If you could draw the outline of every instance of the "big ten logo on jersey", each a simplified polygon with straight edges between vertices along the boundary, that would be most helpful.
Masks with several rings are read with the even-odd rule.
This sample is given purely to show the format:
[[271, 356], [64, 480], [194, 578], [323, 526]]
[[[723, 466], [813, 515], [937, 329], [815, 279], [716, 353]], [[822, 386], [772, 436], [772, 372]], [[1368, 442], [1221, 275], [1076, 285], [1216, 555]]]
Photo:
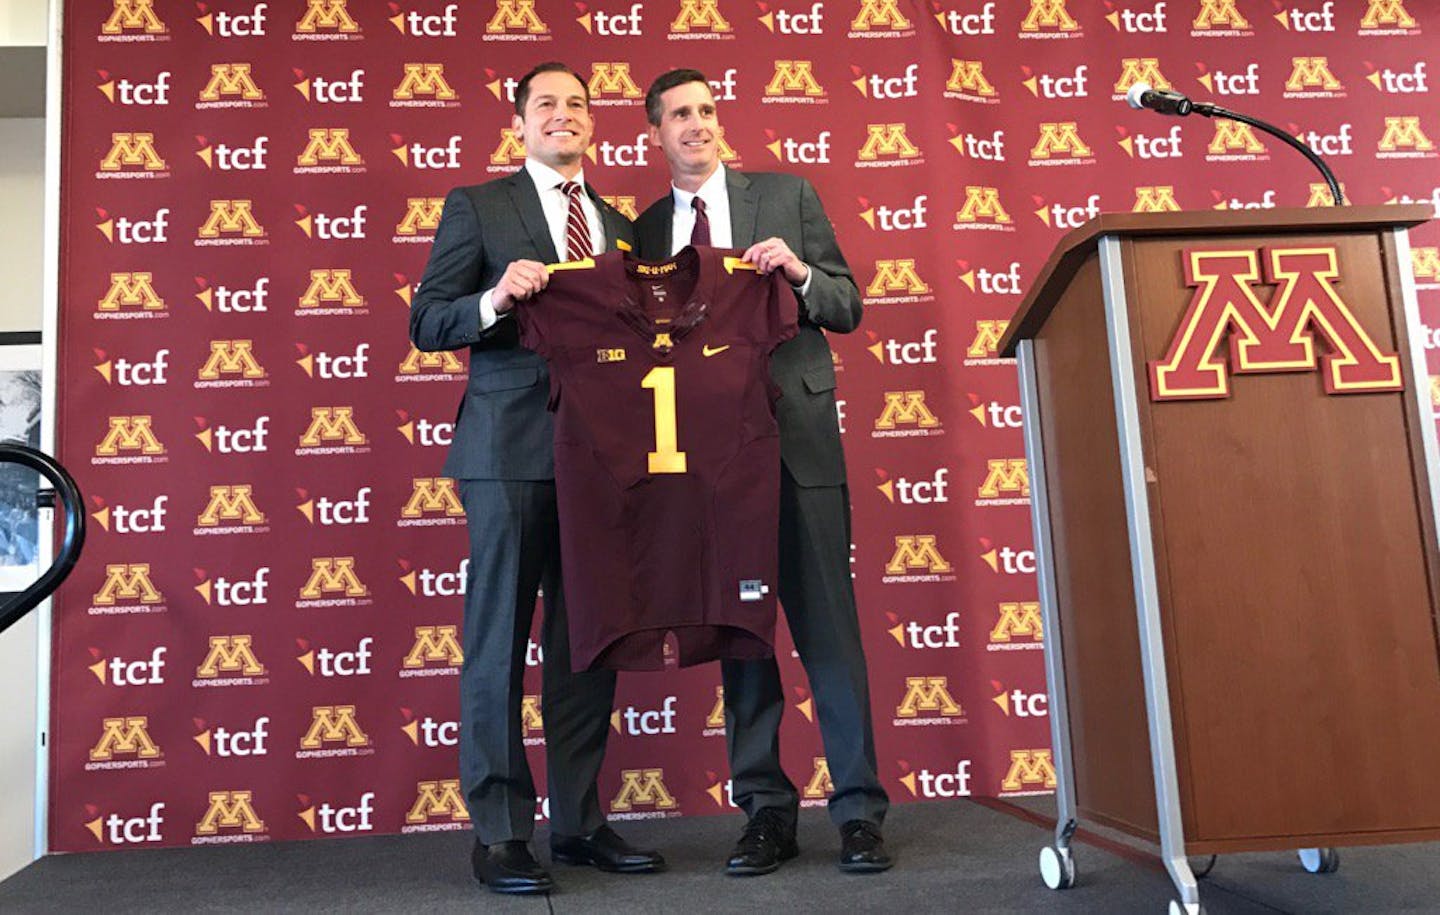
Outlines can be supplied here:
[[1412, 13], [1411, 7], [1419, 7], [1413, 0], [1365, 0], [1366, 6], [1359, 22], [1358, 32], [1360, 36], [1378, 37], [1421, 34], [1421, 24]]
[[[816, 77], [813, 60], [787, 59], [775, 59], [773, 73], [766, 83], [762, 100], [762, 104], [808, 105], [829, 104], [828, 94]], [[859, 86], [864, 86], [864, 78], [856, 81]]]
[[136, 216], [115, 215], [105, 208], [95, 207], [97, 221], [94, 226], [110, 244], [131, 245], [167, 244], [170, 215], [172, 211], [170, 207], [160, 207], [144, 217]]
[[891, 624], [886, 630], [901, 647], [914, 650], [928, 650], [960, 648], [959, 627], [960, 614], [955, 611], [946, 613], [943, 622], [931, 624], [922, 623], [912, 619], [907, 621], [898, 614], [886, 611], [885, 616]]
[[156, 464], [168, 463], [169, 457], [166, 447], [157, 433], [152, 416], [147, 414], [108, 416], [103, 435], [96, 444], [91, 461], [94, 466], [111, 465]]
[[802, 165], [831, 164], [830, 155], [832, 131], [823, 129], [809, 139], [798, 139], [792, 136], [782, 136], [780, 132], [767, 127], [764, 132], [767, 139], [766, 147], [779, 162]]
[[486, 171], [490, 173], [510, 173], [516, 171], [523, 165], [526, 155], [523, 139], [515, 130], [509, 127], [501, 127], [499, 131], [499, 140], [490, 154]]
[[466, 373], [465, 363], [452, 351], [423, 352], [412, 345], [404, 359], [399, 363], [394, 379], [398, 383], [427, 382], [453, 382], [462, 380]]
[[226, 39], [239, 38], [243, 39], [263, 37], [267, 34], [266, 27], [268, 3], [260, 2], [251, 4], [247, 13], [236, 10], [223, 10], [209, 11], [208, 4], [197, 4], [202, 14], [194, 20], [212, 37]]
[[402, 63], [402, 74], [392, 91], [389, 106], [393, 108], [455, 108], [460, 106], [459, 94], [445, 75], [445, 69], [443, 63], [410, 61]]
[[952, 563], [941, 553], [937, 535], [932, 533], [897, 534], [893, 538], [893, 550], [884, 562], [881, 580], [883, 584], [910, 583], [942, 583], [955, 581], [957, 577]]
[[1154, 35], [1167, 32], [1166, 19], [1167, 0], [1158, 0], [1152, 4], [1141, 4], [1139, 8], [1112, 11], [1104, 17], [1117, 31], [1128, 34]]
[[99, 297], [95, 299], [95, 321], [163, 320], [171, 315], [163, 293], [163, 288], [156, 284], [156, 275], [146, 269], [135, 269], [135, 271], [115, 272], [102, 280]]
[[801, 35], [808, 36], [824, 34], [825, 9], [823, 0], [813, 0], [807, 8], [803, 0], [795, 6], [799, 11], [787, 9], [774, 9], [775, 3], [768, 3], [763, 6], [759, 21], [770, 33], [790, 36]]
[[1056, 73], [1036, 73], [1031, 67], [1022, 65], [1021, 69], [1026, 78], [1021, 83], [1036, 97], [1050, 99], [1074, 99], [1088, 97], [1087, 85], [1088, 81], [1088, 64], [1079, 64], [1072, 70], [1067, 69]]
[[883, 39], [912, 37], [915, 33], [914, 22], [902, 11], [899, 0], [852, 0], [857, 5], [856, 12], [850, 22], [847, 37], [851, 39]]
[[444, 197], [406, 197], [404, 205], [403, 213], [396, 223], [391, 240], [392, 244], [431, 244], [443, 213]]
[[365, 160], [352, 141], [350, 129], [341, 127], [313, 127], [307, 129], [305, 142], [297, 154], [292, 172], [298, 175], [329, 174], [364, 174], [367, 170]]
[[264, 453], [268, 451], [268, 437], [271, 418], [267, 415], [260, 415], [247, 424], [229, 424], [211, 420], [203, 416], [193, 417], [198, 430], [193, 436], [208, 452], [222, 454], [249, 454]]
[[416, 795], [405, 816], [404, 824], [399, 831], [403, 834], [422, 832], [457, 831], [470, 829], [470, 820], [458, 779], [423, 780], [416, 783]]
[[414, 641], [402, 659], [399, 677], [404, 678], [446, 676], [458, 676], [463, 662], [463, 652], [459, 642], [459, 628], [452, 624], [429, 624], [414, 627]]
[[373, 742], [361, 725], [354, 704], [337, 705], [312, 706], [312, 719], [307, 729], [300, 739], [295, 755], [296, 760], [347, 757], [370, 756], [376, 752]]
[[1388, 67], [1376, 69], [1373, 64], [1366, 64], [1371, 71], [1365, 78], [1379, 91], [1388, 94], [1405, 94], [1428, 93], [1427, 72], [1427, 62], [1420, 60], [1407, 70], [1395, 70]]
[[333, 678], [347, 678], [369, 676], [372, 672], [370, 663], [373, 653], [374, 637], [364, 636], [357, 640], [353, 648], [338, 649], [327, 646], [316, 646], [310, 639], [296, 638], [297, 655], [296, 660], [312, 677]]
[[1420, 118], [1414, 115], [1384, 116], [1384, 130], [1377, 144], [1376, 159], [1432, 159], [1440, 155], [1434, 143], [1422, 128]]
[[211, 64], [210, 77], [199, 91], [195, 105], [196, 110], [248, 108], [252, 109], [267, 108], [268, 102], [265, 93], [257, 83], [253, 74], [253, 66], [251, 62], [237, 61]]
[[465, 524], [465, 513], [456, 481], [446, 477], [412, 477], [412, 490], [402, 506], [395, 527], [417, 527], [457, 526]]
[[644, 133], [637, 133], [632, 142], [620, 142], [604, 140], [591, 144], [586, 151], [586, 155], [592, 163], [612, 167], [634, 168], [647, 166], [647, 157], [648, 141]]
[[453, 421], [438, 421], [420, 417], [413, 417], [407, 410], [395, 410], [398, 423], [396, 430], [412, 446], [431, 448], [449, 447], [453, 439], [454, 425]]
[[1020, 22], [1018, 36], [1023, 39], [1058, 39], [1081, 38], [1084, 34], [1082, 26], [1069, 9], [1072, 0], [1029, 0], [1029, 8]]
[[997, 267], [975, 266], [966, 260], [957, 260], [956, 265], [960, 271], [958, 278], [970, 291], [989, 296], [1020, 296], [1023, 292], [1022, 278], [1019, 261], [1012, 261], [1005, 270]]
[[350, 0], [304, 0], [304, 7], [293, 27], [292, 40], [326, 42], [363, 40], [365, 36], [361, 25], [355, 18], [349, 7]]
[[610, 803], [610, 818], [618, 820], [657, 819], [680, 815], [680, 803], [665, 783], [665, 770], [661, 768], [640, 768], [636, 769], [625, 769], [620, 772], [620, 786]]
[[147, 813], [130, 816], [111, 811], [107, 814], [94, 804], [85, 804], [85, 814], [88, 818], [83, 825], [101, 845], [126, 846], [164, 842], [165, 802], [158, 801], [150, 804]]
[[351, 527], [370, 523], [369, 510], [373, 486], [362, 486], [346, 497], [333, 497], [329, 495], [314, 496], [308, 489], [296, 488], [296, 495], [300, 500], [295, 506], [297, 510], [311, 525]]
[[914, 797], [926, 799], [950, 799], [971, 796], [971, 772], [972, 760], [958, 760], [953, 767], [942, 768], [933, 771], [928, 768], [912, 769], [907, 761], [900, 760], [902, 773], [897, 779]]
[[1021, 749], [1009, 751], [1009, 762], [1000, 784], [999, 797], [1033, 796], [1052, 793], [1057, 785], [1057, 777], [1051, 749]]
[[800, 803], [800, 807], [817, 807], [827, 805], [829, 797], [834, 794], [834, 786], [826, 757], [812, 757], [811, 773], [802, 786]]
[[996, 693], [990, 700], [1008, 717], [1025, 718], [1043, 718], [1048, 716], [1048, 695], [1044, 692], [1030, 692], [1017, 688], [1009, 688], [998, 681], [992, 680], [991, 684]]
[[644, 92], [631, 74], [631, 63], [623, 61], [594, 61], [592, 65], [592, 70], [588, 85], [588, 89], [592, 106], [600, 107], [617, 106], [643, 106]]
[[635, 1], [627, 7], [621, 2], [622, 12], [612, 12], [590, 8], [594, 4], [577, 3], [576, 7], [581, 13], [575, 21], [589, 34], [605, 37], [640, 37], [643, 33], [643, 20], [644, 4]]
[[883, 338], [871, 331], [867, 331], [866, 336], [872, 341], [865, 349], [882, 365], [911, 365], [934, 364], [939, 362], [939, 351], [938, 328], [927, 328], [920, 332], [919, 338]]
[[295, 317], [356, 316], [369, 314], [368, 301], [356, 286], [352, 269], [347, 267], [321, 267], [310, 269], [294, 311]]
[[248, 482], [212, 485], [208, 487], [208, 493], [191, 533], [196, 536], [268, 533], [270, 529], [267, 516], [256, 503], [253, 484]]
[[720, 9], [720, 0], [679, 0], [679, 8], [668, 28], [668, 39], [673, 40], [730, 40], [735, 38], [732, 26]]
[[168, 26], [155, 10], [155, 0], [113, 0], [113, 8], [100, 24], [97, 42], [148, 42], [169, 41], [171, 36]]
[[975, 506], [980, 507], [1030, 505], [1030, 488], [1026, 458], [991, 458], [986, 460], [982, 478], [976, 490]]
[[1254, 35], [1253, 25], [1242, 13], [1238, 7], [1238, 0], [1196, 0], [1196, 13], [1191, 23], [1191, 37], [1208, 38], [1226, 38], [1249, 37]]
[[998, 603], [996, 621], [989, 634], [988, 651], [1043, 650], [1043, 624], [1039, 603], [1034, 601], [1007, 601]]
[[192, 845], [249, 843], [269, 841], [268, 827], [256, 810], [254, 792], [250, 790], [222, 790], [208, 792], [206, 809], [195, 827], [195, 833], [190, 840]]
[[168, 70], [159, 71], [149, 80], [133, 79], [126, 77], [118, 77], [107, 70], [98, 70], [97, 75], [100, 81], [95, 86], [107, 99], [111, 104], [144, 107], [160, 107], [169, 105], [169, 91], [171, 87], [172, 72]]
[[268, 670], [256, 653], [252, 634], [225, 634], [209, 636], [207, 647], [191, 681], [194, 688], [262, 686], [270, 682]]
[[1076, 121], [1044, 122], [1039, 124], [1037, 138], [1029, 153], [1029, 166], [1036, 167], [1091, 165], [1096, 161], [1091, 146], [1081, 137]]
[[265, 245], [269, 243], [267, 232], [255, 215], [253, 201], [246, 199], [223, 199], [209, 201], [209, 213], [197, 229], [193, 244], [197, 247], [246, 246]]
[[155, 133], [148, 130], [111, 132], [109, 144], [99, 159], [98, 168], [94, 175], [97, 180], [108, 180], [161, 179], [170, 177], [170, 167], [157, 146]]
[[1174, 87], [1160, 68], [1158, 58], [1140, 57], [1136, 58], [1122, 58], [1120, 65], [1120, 73], [1112, 87], [1111, 101], [1120, 101], [1125, 99], [1128, 92], [1137, 83], [1146, 83], [1154, 89], [1169, 90]]
[[365, 228], [368, 205], [361, 203], [347, 210], [343, 208], [335, 212], [313, 212], [308, 206], [292, 203], [295, 214], [294, 224], [307, 238], [329, 241], [343, 241], [364, 240], [366, 236]]
[[982, 427], [998, 429], [1019, 429], [1023, 427], [1023, 421], [1020, 405], [1012, 403], [1004, 403], [993, 400], [988, 400], [981, 395], [973, 392], [967, 392], [966, 396], [972, 405], [968, 412]]
[[462, 558], [454, 571], [437, 571], [428, 567], [417, 568], [405, 558], [397, 561], [402, 573], [398, 579], [414, 597], [441, 597], [448, 598], [464, 595], [468, 586], [469, 558]]
[[1217, 69], [1210, 71], [1202, 64], [1197, 65], [1201, 72], [1195, 79], [1210, 93], [1228, 96], [1232, 95], [1251, 96], [1260, 94], [1258, 63], [1251, 61], [1246, 64], [1244, 70], [1240, 71]]
[[96, 361], [92, 368], [110, 385], [118, 385], [122, 387], [154, 387], [165, 386], [168, 381], [167, 373], [171, 351], [167, 347], [157, 350], [147, 358], [126, 358], [122, 356], [112, 356], [108, 351], [97, 348], [91, 348]]
[[933, 408], [933, 403], [927, 400], [927, 391], [923, 389], [903, 389], [883, 392], [880, 411], [874, 422], [870, 437], [878, 439], [889, 438], [933, 437], [945, 434], [944, 424]]
[[209, 352], [197, 370], [193, 385], [194, 389], [233, 388], [262, 388], [271, 385], [268, 373], [254, 352], [254, 341], [246, 339], [209, 340]]
[[854, 163], [856, 168], [899, 168], [923, 165], [926, 160], [921, 150], [911, 139], [907, 123], [900, 122], [865, 123], [865, 133], [860, 142]]
[[886, 469], [877, 467], [874, 472], [880, 481], [876, 486], [877, 491], [889, 502], [905, 505], [924, 505], [948, 503], [949, 468], [941, 466], [932, 473], [923, 473], [917, 478], [913, 479], [900, 475], [893, 475]]
[[962, 725], [968, 723], [965, 711], [953, 696], [949, 678], [944, 676], [906, 676], [904, 680], [904, 686], [901, 699], [897, 705], [892, 723], [895, 727]]
[[1036, 572], [1036, 558], [1033, 549], [1017, 549], [1008, 545], [997, 545], [990, 537], [979, 537], [980, 549], [978, 558], [997, 575], [1030, 575]]
[[354, 804], [348, 805], [335, 803], [325, 800], [317, 804], [309, 794], [296, 794], [297, 802], [300, 806], [297, 816], [312, 833], [327, 835], [345, 835], [374, 831], [373, 820], [376, 792], [365, 790]]
[[369, 440], [356, 423], [354, 407], [350, 405], [329, 405], [311, 407], [309, 421], [300, 435], [294, 452], [295, 456], [341, 455], [356, 455], [370, 453]]
[[964, 366], [987, 366], [1010, 364], [1013, 360], [999, 358], [998, 351], [999, 344], [1008, 327], [1009, 319], [989, 318], [981, 318], [974, 321], [973, 335], [965, 349], [965, 357], [963, 362]]
[[225, 171], [268, 171], [267, 159], [270, 139], [267, 135], [258, 135], [248, 142], [236, 141], [232, 142], [220, 141], [214, 142], [206, 136], [196, 136], [198, 147], [194, 153], [205, 165], [207, 169]]
[[99, 737], [89, 751], [85, 771], [155, 768], [164, 766], [166, 761], [161, 748], [152, 737], [150, 721], [147, 716], [115, 716], [101, 719]]
[[493, 14], [485, 23], [482, 41], [502, 41], [547, 42], [554, 39], [547, 24], [537, 13], [536, 0], [496, 0]]
[[306, 71], [297, 68], [292, 71], [296, 81], [291, 85], [308, 102], [319, 104], [351, 104], [363, 102], [364, 81], [366, 72], [363, 68], [352, 69], [347, 76], [308, 75]]
[[999, 104], [1000, 94], [997, 88], [986, 75], [983, 61], [951, 58], [951, 69], [944, 88], [944, 97], [976, 104]]
[[[1163, 133], [1157, 135], [1137, 132], [1132, 136], [1126, 128], [1116, 127], [1121, 138], [1116, 141], [1129, 157], [1147, 160], [1152, 159], [1170, 159], [1182, 157], [1182, 132], [1181, 125], [1173, 124]], [[1140, 199], [1137, 191], [1137, 206]], [[1141, 213], [1148, 210], [1135, 210]], [[1173, 195], [1173, 185], [1171, 191]]]
[[213, 574], [204, 568], [196, 568], [194, 572], [197, 583], [192, 587], [207, 606], [248, 608], [267, 605], [271, 570], [270, 566], [262, 566], [250, 572], [225, 574]]
[[966, 185], [963, 189], [964, 196], [954, 214], [952, 229], [959, 231], [989, 231], [1012, 232], [1016, 230], [1013, 219], [1002, 203], [998, 188], [978, 185]]
[[93, 494], [88, 498], [94, 510], [89, 514], [105, 532], [120, 535], [140, 535], [166, 532], [167, 504], [171, 496], [163, 494], [156, 496], [148, 505], [142, 502], [127, 504], [117, 502], [113, 504], [101, 496]]
[[297, 609], [345, 606], [350, 607], [367, 606], [373, 603], [370, 591], [358, 574], [356, 559], [352, 556], [324, 556], [311, 558], [309, 573], [299, 590], [295, 605]]
[[454, 747], [458, 745], [460, 724], [458, 720], [441, 720], [428, 715], [419, 715], [410, 708], [402, 707], [400, 711], [404, 723], [400, 729], [415, 746], [429, 748]]
[[1347, 97], [1345, 86], [1333, 71], [1328, 58], [1323, 56], [1302, 56], [1291, 58], [1292, 70], [1286, 81], [1283, 94], [1284, 98], [1320, 98], [1335, 99]]
[[850, 69], [854, 78], [851, 83], [863, 97], [877, 99], [889, 99], [914, 98], [920, 94], [918, 85], [919, 65], [914, 63], [906, 64], [902, 73], [866, 72], [860, 68], [852, 65]]
[[370, 377], [368, 370], [370, 344], [362, 342], [353, 348], [334, 352], [316, 349], [305, 343], [294, 344], [298, 356], [294, 363], [311, 379], [348, 381]]
[[150, 651], [149, 656], [132, 660], [119, 656], [107, 657], [99, 648], [89, 647], [87, 651], [93, 662], [86, 667], [102, 685], [122, 687], [163, 685], [165, 681], [164, 670], [166, 663], [164, 658], [168, 650], [167, 646], [157, 645]]
[[1090, 194], [1082, 201], [1065, 201], [1052, 203], [1037, 195], [1032, 195], [1032, 201], [1039, 206], [1033, 212], [1045, 225], [1060, 229], [1075, 228], [1098, 216], [1101, 210], [1100, 194]]
[[262, 715], [257, 717], [247, 725], [235, 725], [213, 724], [203, 719], [193, 719], [197, 732], [191, 738], [205, 755], [223, 758], [248, 758], [268, 755], [268, 746], [270, 717]]
[[[461, 152], [462, 136], [453, 133], [443, 143], [435, 144], [409, 139], [406, 135], [391, 133], [389, 137], [390, 151], [405, 167], [420, 170], [455, 170], [461, 167]], [[523, 161], [525, 154], [522, 140], [509, 128], [503, 128], [501, 145], [497, 147], [496, 154], [505, 165]], [[492, 163], [496, 161], [492, 156]]]
[[611, 727], [617, 734], [635, 737], [674, 734], [677, 730], [675, 725], [677, 696], [665, 696], [659, 708], [646, 708], [630, 705], [613, 711], [610, 718]]

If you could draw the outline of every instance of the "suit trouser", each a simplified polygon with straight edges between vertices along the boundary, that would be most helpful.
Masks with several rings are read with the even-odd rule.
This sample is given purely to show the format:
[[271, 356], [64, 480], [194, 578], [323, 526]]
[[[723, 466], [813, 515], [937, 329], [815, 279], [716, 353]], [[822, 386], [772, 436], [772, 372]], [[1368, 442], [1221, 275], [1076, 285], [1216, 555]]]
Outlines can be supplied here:
[[468, 521], [470, 556], [464, 612], [461, 699], [460, 767], [462, 788], [475, 832], [482, 843], [530, 839], [535, 825], [536, 793], [525, 750], [521, 712], [529, 635], [539, 586], [544, 592], [542, 710], [546, 744], [550, 818], [553, 834], [571, 836], [590, 833], [604, 823], [595, 781], [604, 755], [616, 678], [613, 671], [572, 673], [560, 564], [558, 521], [554, 481], [461, 480], [461, 495]]
[[[809, 678], [834, 791], [829, 801], [829, 815], [837, 825], [856, 819], [882, 823], [889, 800], [878, 779], [866, 667], [850, 572], [850, 508], [847, 486], [801, 487], [784, 468], [781, 490], [779, 595], [794, 642]], [[778, 808], [793, 824], [798, 810], [799, 794], [781, 767], [779, 756], [779, 727], [785, 701], [776, 660], [721, 662], [734, 802], [750, 816], [765, 807]]]

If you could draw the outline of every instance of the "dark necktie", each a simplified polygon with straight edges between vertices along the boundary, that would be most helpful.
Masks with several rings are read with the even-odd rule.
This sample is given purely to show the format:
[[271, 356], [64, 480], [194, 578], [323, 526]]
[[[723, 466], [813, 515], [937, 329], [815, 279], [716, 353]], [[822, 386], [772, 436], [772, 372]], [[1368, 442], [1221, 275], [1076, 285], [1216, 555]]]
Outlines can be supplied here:
[[692, 201], [695, 212], [695, 221], [690, 240], [690, 244], [696, 246], [709, 246], [711, 242], [710, 222], [707, 215], [705, 201], [696, 195]]
[[593, 252], [590, 227], [580, 202], [581, 186], [578, 182], [564, 182], [559, 186], [569, 199], [569, 206], [566, 230], [566, 261], [576, 261], [590, 257]]

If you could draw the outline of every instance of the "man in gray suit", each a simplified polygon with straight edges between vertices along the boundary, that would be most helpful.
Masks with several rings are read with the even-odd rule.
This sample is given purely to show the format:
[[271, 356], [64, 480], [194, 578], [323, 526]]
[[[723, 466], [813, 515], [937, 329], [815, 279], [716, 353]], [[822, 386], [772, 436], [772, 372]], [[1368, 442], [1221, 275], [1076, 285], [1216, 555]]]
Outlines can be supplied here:
[[[646, 97], [650, 142], [663, 150], [671, 171], [673, 191], [647, 208], [635, 225], [643, 258], [663, 258], [692, 243], [745, 249], [743, 257], [764, 272], [783, 271], [801, 301], [799, 334], [773, 352], [770, 374], [783, 393], [777, 405], [782, 457], [779, 596], [814, 695], [834, 790], [828, 810], [841, 832], [841, 869], [856, 872], [882, 871], [892, 866], [880, 830], [889, 800], [877, 777], [866, 668], [849, 569], [850, 506], [834, 396], [835, 380], [831, 351], [821, 329], [849, 333], [859, 324], [863, 303], [814, 188], [796, 175], [730, 172], [719, 161], [720, 128], [711, 87], [699, 71], [682, 69], [661, 74], [650, 87]], [[749, 819], [726, 867], [734, 876], [770, 873], [799, 852], [794, 838], [799, 794], [780, 766], [778, 732], [784, 701], [777, 664], [773, 660], [721, 662], [733, 796]]]
[[542, 708], [547, 742], [552, 859], [622, 873], [663, 869], [661, 856], [629, 846], [605, 824], [596, 781], [606, 742], [615, 684], [613, 671], [572, 672], [559, 558], [548, 373], [542, 358], [520, 346], [511, 309], [546, 287], [546, 263], [577, 259], [633, 243], [632, 225], [585, 184], [581, 160], [594, 131], [586, 82], [563, 63], [536, 66], [517, 85], [513, 125], [527, 149], [525, 168], [510, 176], [450, 191], [411, 314], [410, 338], [421, 351], [470, 349], [469, 377], [443, 473], [459, 480], [470, 540], [470, 562], [464, 608], [460, 754], [461, 784], [477, 839], [471, 859], [476, 878], [498, 893], [545, 893], [554, 885], [528, 848], [535, 820], [536, 793], [526, 756], [520, 715], [528, 638], [539, 586], [544, 592]]

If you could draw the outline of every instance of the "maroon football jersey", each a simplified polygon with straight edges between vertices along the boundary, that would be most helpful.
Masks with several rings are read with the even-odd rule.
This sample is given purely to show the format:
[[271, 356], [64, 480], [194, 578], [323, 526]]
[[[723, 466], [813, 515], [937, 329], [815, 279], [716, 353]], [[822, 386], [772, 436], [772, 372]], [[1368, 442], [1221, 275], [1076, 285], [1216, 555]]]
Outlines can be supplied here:
[[723, 658], [754, 658], [772, 655], [776, 608], [777, 544], [780, 460], [769, 359], [773, 348], [796, 334], [797, 302], [782, 273], [762, 276], [725, 250], [688, 247], [666, 262], [644, 263], [614, 252], [596, 258], [592, 267], [553, 270], [545, 292], [515, 310], [523, 345], [543, 356], [551, 369], [550, 409], [555, 413], [555, 467], [562, 561], [574, 669], [662, 669], [666, 634], [674, 632], [681, 666]]

